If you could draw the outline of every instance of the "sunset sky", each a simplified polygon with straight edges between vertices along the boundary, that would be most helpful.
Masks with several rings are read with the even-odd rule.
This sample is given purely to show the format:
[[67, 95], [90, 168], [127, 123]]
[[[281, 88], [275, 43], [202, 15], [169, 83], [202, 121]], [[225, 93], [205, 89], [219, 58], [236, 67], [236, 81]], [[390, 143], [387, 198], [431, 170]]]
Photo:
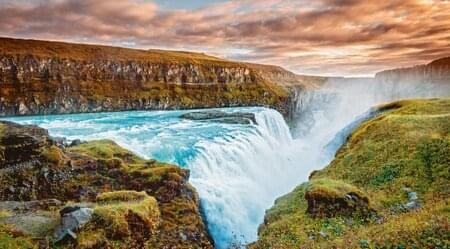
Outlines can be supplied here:
[[157, 48], [205, 52], [211, 54], [230, 59], [279, 65], [300, 74], [355, 76], [370, 76], [380, 70], [426, 63], [431, 60], [450, 55], [450, 1], [416, 0], [385, 1], [369, 0], [365, 1], [351, 0], [319, 0], [315, 1], [295, 0], [254, 0], [228, 1], [214, 0], [210, 1], [162, 0], [111, 0], [107, 1], [85, 0], [0, 0], [0, 36], [102, 44], [138, 48]]

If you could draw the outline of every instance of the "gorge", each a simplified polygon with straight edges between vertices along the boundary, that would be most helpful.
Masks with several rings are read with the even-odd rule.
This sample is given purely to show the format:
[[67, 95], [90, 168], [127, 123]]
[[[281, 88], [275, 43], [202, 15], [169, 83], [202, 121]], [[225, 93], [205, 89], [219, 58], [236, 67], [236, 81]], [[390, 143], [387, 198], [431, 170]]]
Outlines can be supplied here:
[[[34, 41], [0, 39], [0, 112], [2, 119], [25, 125], [36, 125], [49, 131], [50, 136], [67, 138], [67, 144], [73, 141], [113, 140], [119, 145], [146, 160], [155, 159], [161, 162], [178, 165], [190, 172], [189, 181], [199, 194], [201, 211], [216, 248], [240, 247], [257, 240], [258, 225], [265, 223], [265, 210], [270, 208], [276, 198], [287, 193], [300, 183], [308, 180], [310, 173], [329, 164], [352, 131], [369, 117], [364, 114], [379, 104], [409, 98], [445, 98], [450, 96], [450, 64], [446, 58], [425, 66], [378, 73], [375, 78], [331, 78], [297, 75], [278, 67], [228, 61], [205, 55], [180, 52], [142, 51], [117, 48]], [[255, 122], [242, 123], [219, 120], [196, 120], [180, 118], [183, 114], [197, 112], [199, 108], [217, 108], [200, 110], [206, 112], [242, 113], [254, 115]], [[180, 233], [171, 236], [182, 242], [186, 234]]]

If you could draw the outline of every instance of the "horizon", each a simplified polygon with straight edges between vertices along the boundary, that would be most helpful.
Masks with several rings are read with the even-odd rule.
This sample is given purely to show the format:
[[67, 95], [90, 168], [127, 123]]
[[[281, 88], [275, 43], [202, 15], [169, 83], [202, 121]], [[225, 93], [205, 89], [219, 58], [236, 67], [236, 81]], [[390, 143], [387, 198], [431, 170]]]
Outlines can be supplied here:
[[138, 49], [158, 49], [204, 53], [224, 59], [280, 66], [297, 74], [330, 77], [345, 77], [349, 78], [372, 77], [379, 71], [425, 64], [437, 59], [450, 56], [450, 20], [450, 2], [413, 0], [374, 4], [349, 0], [322, 0], [313, 2], [285, 0], [201, 1], [179, 2], [172, 0], [141, 1], [137, 0], [98, 2], [91, 0], [78, 1], [70, 0], [0, 0], [0, 36], [9, 38], [41, 40], [120, 47]]

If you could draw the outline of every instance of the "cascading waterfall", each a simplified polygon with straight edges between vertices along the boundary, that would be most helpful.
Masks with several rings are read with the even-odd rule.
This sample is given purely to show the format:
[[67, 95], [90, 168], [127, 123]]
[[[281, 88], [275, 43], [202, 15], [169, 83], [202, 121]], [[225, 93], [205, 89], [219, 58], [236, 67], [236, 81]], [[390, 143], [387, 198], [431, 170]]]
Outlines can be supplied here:
[[256, 227], [262, 222], [265, 209], [270, 206], [274, 198], [289, 190], [291, 185], [285, 183], [296, 176], [289, 174], [293, 171], [287, 167], [293, 166], [289, 158], [285, 156], [283, 148], [288, 147], [292, 144], [292, 140], [289, 129], [280, 114], [272, 109], [257, 113], [256, 118], [258, 125], [256, 129], [250, 133], [231, 134], [213, 141], [207, 141], [201, 144], [200, 154], [190, 163], [192, 170], [191, 181], [198, 191], [202, 199], [202, 206], [208, 220], [210, 232], [219, 248], [225, 248], [232, 241], [239, 243], [256, 240]]

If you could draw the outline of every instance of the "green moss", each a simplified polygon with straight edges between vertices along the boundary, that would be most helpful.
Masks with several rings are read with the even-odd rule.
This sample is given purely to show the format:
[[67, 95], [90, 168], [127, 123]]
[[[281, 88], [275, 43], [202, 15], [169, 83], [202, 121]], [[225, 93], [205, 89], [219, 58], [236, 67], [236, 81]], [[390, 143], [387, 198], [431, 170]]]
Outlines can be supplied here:
[[[278, 199], [273, 207], [267, 211], [265, 222], [259, 229], [259, 240], [250, 248], [298, 248], [298, 244], [305, 248], [405, 248], [447, 248], [449, 244], [448, 200], [450, 176], [448, 168], [450, 164], [450, 99], [433, 99], [429, 100], [406, 100], [382, 105], [377, 108], [386, 112], [376, 118], [364, 122], [353, 132], [346, 144], [341, 147], [335, 158], [327, 167], [313, 175], [310, 183], [302, 184], [292, 192]], [[313, 218], [306, 214], [308, 204], [304, 196], [312, 188], [329, 197], [337, 197], [348, 191], [355, 191], [354, 187], [360, 189], [371, 201], [371, 205], [382, 219], [381, 223], [373, 221], [368, 222], [354, 218], [340, 217], [326, 218]], [[417, 211], [401, 213], [395, 211], [399, 205], [408, 202], [405, 186], [417, 193], [423, 208]], [[326, 238], [318, 235], [320, 231], [327, 233]]]
[[[129, 224], [129, 218], [131, 215], [135, 215], [149, 232], [155, 232], [160, 223], [160, 213], [156, 199], [145, 194], [146, 193], [131, 191], [121, 191], [119, 192], [105, 193], [99, 196], [101, 201], [94, 209], [94, 214], [96, 218], [101, 220], [101, 224], [106, 228], [108, 237], [114, 238], [118, 238], [131, 235], [131, 232]], [[141, 200], [135, 199], [128, 201], [119, 201], [121, 198], [126, 199], [125, 195], [127, 194], [136, 198], [142, 198]]]
[[87, 249], [100, 248], [105, 244], [107, 240], [106, 235], [104, 230], [82, 230], [77, 236], [77, 248], [83, 249]]
[[365, 196], [365, 195], [361, 190], [356, 187], [339, 180], [326, 179], [322, 178], [322, 179], [313, 180], [309, 182], [307, 188], [307, 192], [314, 192], [324, 196], [324, 197], [332, 199], [343, 198], [346, 194], [351, 193], [357, 193], [358, 195]]
[[146, 193], [144, 192], [140, 192], [123, 190], [122, 191], [108, 192], [103, 193], [99, 194], [96, 198], [97, 202], [106, 202], [123, 201], [121, 202], [136, 201], [142, 200], [147, 197], [148, 197]]
[[135, 164], [144, 163], [145, 161], [137, 156], [131, 152], [119, 146], [114, 142], [110, 140], [95, 140], [97, 141], [92, 141], [73, 147], [68, 148], [68, 151], [71, 152], [83, 154], [94, 157], [98, 159], [109, 160], [113, 159], [117, 159], [130, 164]]
[[53, 146], [49, 147], [45, 147], [41, 154], [48, 162], [56, 164], [60, 163], [64, 159], [64, 155], [62, 151], [56, 146]]

